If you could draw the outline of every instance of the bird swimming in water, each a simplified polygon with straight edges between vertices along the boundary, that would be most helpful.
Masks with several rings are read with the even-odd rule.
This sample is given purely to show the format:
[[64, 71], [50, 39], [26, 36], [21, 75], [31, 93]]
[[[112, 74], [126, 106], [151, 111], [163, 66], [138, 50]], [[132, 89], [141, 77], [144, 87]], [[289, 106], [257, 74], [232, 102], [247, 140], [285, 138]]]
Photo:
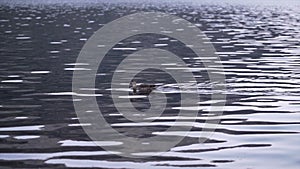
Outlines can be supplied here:
[[139, 85], [134, 81], [132, 81], [130, 85], [133, 91], [133, 95], [134, 94], [149, 95], [157, 86], [153, 84], [139, 84]]

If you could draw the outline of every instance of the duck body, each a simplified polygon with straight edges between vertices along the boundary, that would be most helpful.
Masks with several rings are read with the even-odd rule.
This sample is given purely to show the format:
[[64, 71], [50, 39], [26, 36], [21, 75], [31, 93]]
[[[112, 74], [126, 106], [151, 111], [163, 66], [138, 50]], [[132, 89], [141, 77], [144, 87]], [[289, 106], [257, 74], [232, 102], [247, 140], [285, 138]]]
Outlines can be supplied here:
[[133, 91], [133, 95], [134, 94], [149, 95], [157, 86], [153, 84], [139, 84], [139, 85], [134, 81], [132, 82], [131, 83], [131, 87]]

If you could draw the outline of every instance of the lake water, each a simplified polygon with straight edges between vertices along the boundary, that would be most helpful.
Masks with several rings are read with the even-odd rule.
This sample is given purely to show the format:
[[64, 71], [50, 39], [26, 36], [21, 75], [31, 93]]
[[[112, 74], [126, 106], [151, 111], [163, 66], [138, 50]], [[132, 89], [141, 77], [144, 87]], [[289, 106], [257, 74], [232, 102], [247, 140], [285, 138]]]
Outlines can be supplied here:
[[[23, 4], [1, 3], [0, 9], [0, 98], [0, 168], [156, 168], [218, 168], [238, 169], [299, 168], [300, 164], [299, 152], [300, 130], [300, 8], [297, 4], [286, 6], [265, 6], [233, 4], [190, 4], [181, 2], [177, 4], [165, 3], [87, 3], [49, 3], [33, 4], [27, 1]], [[178, 123], [190, 126], [191, 130], [181, 142], [167, 152], [158, 155], [149, 153], [141, 155], [148, 158], [129, 158], [117, 155], [107, 151], [103, 147], [118, 147], [120, 143], [109, 140], [99, 143], [102, 147], [97, 146], [85, 133], [74, 110], [73, 102], [79, 102], [71, 97], [81, 95], [72, 91], [72, 83], [73, 71], [85, 71], [86, 63], [76, 63], [80, 50], [92, 34], [106, 24], [123, 16], [142, 11], [156, 11], [169, 13], [185, 19], [193, 23], [205, 33], [214, 46], [223, 66], [223, 72], [216, 68], [210, 68], [215, 73], [225, 75], [225, 89], [218, 91], [212, 89], [213, 85], [205, 72], [208, 68], [184, 46], [175, 39], [161, 35], [148, 34], [130, 37], [117, 44], [108, 54], [104, 63], [96, 75], [96, 87], [92, 89], [82, 89], [83, 93], [92, 90], [96, 91], [96, 97], [106, 119], [116, 130], [134, 137], [149, 137], [158, 135], [183, 136], [183, 131], [163, 132], [172, 125], [178, 109], [199, 110], [198, 115], [193, 123]], [[186, 92], [198, 92], [201, 99], [197, 107], [180, 107], [180, 91], [169, 75], [159, 71], [149, 69], [136, 76], [137, 83], [160, 83], [161, 85], [155, 92], [166, 94], [170, 102], [168, 111], [161, 117], [153, 117], [154, 121], [148, 121], [138, 124], [124, 119], [112, 106], [110, 80], [121, 59], [145, 47], [172, 50], [190, 65], [191, 71], [197, 76], [197, 83], [186, 83], [183, 87]], [[221, 116], [209, 114], [210, 104], [221, 100], [210, 100], [211, 93], [220, 93], [227, 96]], [[219, 120], [215, 133], [204, 143], [199, 143], [199, 135], [206, 120]], [[138, 110], [148, 109], [150, 105], [147, 96], [131, 96], [132, 102]], [[129, 89], [125, 86], [122, 90], [128, 93]], [[77, 66], [83, 66], [79, 70]]]

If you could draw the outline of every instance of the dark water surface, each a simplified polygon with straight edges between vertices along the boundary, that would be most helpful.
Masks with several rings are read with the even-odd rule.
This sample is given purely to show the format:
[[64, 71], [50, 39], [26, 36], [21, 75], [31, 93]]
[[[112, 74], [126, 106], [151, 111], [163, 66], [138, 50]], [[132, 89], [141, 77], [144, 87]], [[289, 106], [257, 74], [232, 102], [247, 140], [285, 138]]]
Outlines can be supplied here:
[[[0, 9], [0, 122], [0, 168], [148, 168], [226, 168], [230, 169], [251, 168], [299, 168], [300, 164], [299, 152], [300, 109], [300, 7], [266, 7], [235, 5], [208, 5], [192, 6], [163, 4], [165, 5], [103, 4], [99, 3], [91, 5], [50, 4], [46, 5], [19, 5], [1, 4]], [[154, 156], [148, 153], [149, 158], [133, 159], [118, 156], [106, 151], [92, 142], [84, 132], [77, 118], [73, 105], [73, 95], [81, 95], [72, 91], [72, 75], [74, 70], [85, 71], [85, 63], [76, 63], [77, 56], [87, 39], [102, 26], [119, 17], [140, 11], [158, 11], [170, 13], [183, 18], [197, 25], [209, 37], [221, 59], [224, 69], [224, 73], [217, 68], [205, 68], [199, 58], [195, 57], [179, 42], [169, 37], [149, 34], [131, 37], [116, 45], [106, 57], [105, 64], [97, 75], [96, 88], [83, 90], [96, 90], [96, 97], [105, 112], [106, 119], [121, 132], [137, 137], [147, 137], [155, 135], [168, 135], [181, 136], [183, 131], [162, 132], [171, 126], [178, 109], [200, 110], [195, 123], [182, 123], [182, 125], [192, 125], [192, 130], [182, 142], [168, 152]], [[194, 92], [193, 89], [198, 88], [201, 99], [198, 107], [180, 107], [180, 98], [174, 80], [169, 76], [156, 70], [147, 70], [136, 77], [138, 82], [152, 82], [165, 84], [156, 92], [167, 93], [171, 102], [169, 111], [164, 117], [154, 117], [155, 121], [138, 124], [127, 121], [110, 106], [110, 79], [120, 59], [144, 47], [151, 47], [172, 50], [190, 64], [191, 69], [197, 76], [198, 84], [187, 83], [185, 87], [187, 92]], [[206, 119], [221, 120], [215, 133], [205, 144], [196, 142]], [[210, 100], [210, 95], [216, 91], [227, 95], [223, 116], [214, 116], [208, 114], [211, 103], [220, 102], [220, 100]], [[205, 72], [208, 69], [226, 75], [226, 90], [218, 91], [211, 90], [211, 84]], [[134, 105], [140, 110], [149, 108], [148, 100], [136, 99]], [[115, 146], [119, 144], [109, 140], [100, 144], [103, 146]], [[74, 68], [75, 64], [83, 65], [80, 70]]]

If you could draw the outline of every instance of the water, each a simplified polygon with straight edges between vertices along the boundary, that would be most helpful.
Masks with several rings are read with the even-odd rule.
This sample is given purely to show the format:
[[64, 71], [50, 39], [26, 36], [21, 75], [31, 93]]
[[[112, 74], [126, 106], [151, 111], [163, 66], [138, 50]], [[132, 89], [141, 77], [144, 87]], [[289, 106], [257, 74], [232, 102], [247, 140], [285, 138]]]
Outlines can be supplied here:
[[[0, 112], [0, 168], [177, 168], [292, 168], [298, 168], [300, 164], [299, 152], [300, 112], [300, 68], [300, 11], [298, 6], [271, 7], [250, 5], [194, 5], [196, 6], [163, 4], [146, 5], [97, 3], [92, 5], [76, 4], [60, 4], [16, 5], [1, 3], [0, 34], [1, 38], [0, 53], [0, 91], [1, 95]], [[223, 73], [218, 67], [204, 68], [200, 59], [192, 55], [190, 51], [176, 40], [169, 37], [154, 35], [137, 36], [126, 39], [113, 48], [106, 59], [104, 68], [98, 70], [95, 89], [82, 89], [82, 93], [72, 92], [72, 71], [88, 71], [88, 63], [76, 63], [76, 58], [87, 39], [97, 30], [112, 20], [139, 11], [156, 11], [167, 12], [181, 17], [197, 25], [209, 38], [221, 59], [224, 69]], [[133, 53], [146, 46], [172, 50], [190, 64], [189, 70], [195, 73], [199, 83], [183, 83], [184, 92], [195, 92], [197, 88], [201, 99], [199, 106], [183, 107], [178, 103], [180, 91], [172, 78], [162, 72], [149, 69], [135, 78], [140, 82], [154, 82], [162, 85], [154, 92], [167, 94], [170, 102], [168, 112], [162, 117], [152, 117], [138, 124], [126, 120], [112, 108], [109, 79], [121, 57]], [[164, 132], [166, 128], [172, 126], [177, 110], [200, 110], [195, 123], [187, 123], [183, 116], [179, 125], [187, 125], [193, 127], [186, 138], [168, 152], [153, 156], [152, 152], [139, 154], [149, 158], [126, 158], [104, 150], [89, 139], [82, 129], [83, 124], [79, 124], [73, 105], [73, 95], [84, 97], [96, 97], [100, 106], [104, 107], [106, 119], [119, 131], [137, 137], [145, 137], [159, 135], [180, 136], [185, 134], [181, 131]], [[197, 141], [205, 120], [217, 120], [221, 120], [213, 136], [206, 143], [201, 144]], [[220, 93], [228, 95], [222, 117], [209, 114], [210, 104], [223, 101], [210, 99], [211, 93]], [[212, 90], [212, 86], [205, 71], [209, 69], [217, 74], [224, 74], [226, 78], [226, 89], [218, 91]], [[130, 98], [138, 110], [144, 110], [150, 106], [146, 96], [124, 96], [119, 97]], [[109, 140], [96, 143], [102, 146], [119, 146], [121, 143]], [[129, 90], [124, 84], [124, 88], [118, 89], [126, 94]], [[97, 91], [91, 96], [88, 91]], [[177, 63], [163, 63], [172, 66]], [[116, 154], [121, 153], [116, 149]]]

